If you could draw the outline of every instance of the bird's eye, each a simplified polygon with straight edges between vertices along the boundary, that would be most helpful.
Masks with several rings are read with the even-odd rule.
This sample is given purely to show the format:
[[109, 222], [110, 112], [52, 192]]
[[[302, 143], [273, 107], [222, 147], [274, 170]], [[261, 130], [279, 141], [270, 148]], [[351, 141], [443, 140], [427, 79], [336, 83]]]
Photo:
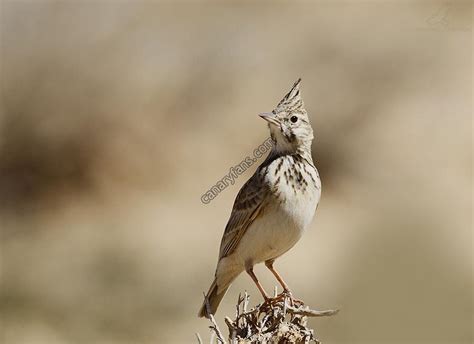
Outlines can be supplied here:
[[292, 123], [296, 123], [298, 119], [298, 117], [296, 116], [292, 116], [290, 119], [290, 120]]

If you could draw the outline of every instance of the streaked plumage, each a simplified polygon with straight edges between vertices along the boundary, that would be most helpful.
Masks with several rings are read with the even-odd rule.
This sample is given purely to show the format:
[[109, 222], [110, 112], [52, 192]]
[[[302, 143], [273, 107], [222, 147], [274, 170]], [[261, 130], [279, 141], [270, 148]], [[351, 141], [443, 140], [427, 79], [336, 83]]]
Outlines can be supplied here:
[[[267, 158], [258, 168], [254, 175], [243, 185], [236, 198], [230, 218], [225, 229], [221, 244], [215, 278], [207, 295], [212, 314], [214, 314], [222, 298], [232, 282], [244, 269], [250, 274], [265, 297], [267, 297], [253, 273], [252, 266], [264, 261], [286, 289], [287, 287], [273, 268], [273, 261], [294, 246], [312, 220], [320, 197], [321, 185], [318, 173], [313, 163], [311, 155], [311, 143], [313, 139], [313, 133], [299, 90], [300, 78], [271, 113], [261, 114], [261, 118], [267, 119], [274, 146]], [[207, 315], [204, 304], [199, 313], [200, 317]]]

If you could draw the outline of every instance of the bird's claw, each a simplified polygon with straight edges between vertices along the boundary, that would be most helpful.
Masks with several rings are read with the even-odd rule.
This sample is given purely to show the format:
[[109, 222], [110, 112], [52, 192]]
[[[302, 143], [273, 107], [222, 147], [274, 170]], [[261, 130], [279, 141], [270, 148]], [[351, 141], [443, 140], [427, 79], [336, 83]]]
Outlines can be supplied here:
[[283, 292], [272, 298], [269, 297], [265, 299], [263, 306], [265, 307], [269, 307], [270, 308], [276, 304], [282, 302], [286, 302], [287, 299], [289, 305], [299, 307], [304, 305], [304, 301], [294, 298], [291, 291], [289, 290], [284, 290]]

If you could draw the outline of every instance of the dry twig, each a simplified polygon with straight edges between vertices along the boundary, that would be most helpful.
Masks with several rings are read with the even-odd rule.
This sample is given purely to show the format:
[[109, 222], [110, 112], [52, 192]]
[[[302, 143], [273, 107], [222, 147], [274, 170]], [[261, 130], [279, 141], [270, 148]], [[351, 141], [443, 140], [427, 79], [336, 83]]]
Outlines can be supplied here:
[[[248, 310], [249, 296], [246, 291], [243, 295], [239, 295], [236, 307], [236, 315], [234, 321], [226, 316], [225, 321], [229, 331], [229, 344], [275, 343], [320, 343], [314, 334], [314, 331], [307, 326], [307, 317], [314, 317], [331, 316], [337, 314], [338, 310], [329, 310], [319, 311], [311, 309], [300, 302], [296, 302], [288, 295], [283, 294]], [[210, 327], [217, 339], [221, 343], [225, 343], [222, 334], [217, 325], [214, 318], [211, 315], [210, 319], [212, 323]]]
[[[205, 305], [206, 303], [207, 314], [209, 314], [209, 319], [213, 325], [209, 326], [212, 332], [212, 333], [216, 335], [218, 341], [222, 344], [227, 344], [222, 334], [214, 317], [211, 313], [209, 301], [206, 296], [204, 293]], [[213, 342], [213, 338], [211, 336], [211, 343]]]

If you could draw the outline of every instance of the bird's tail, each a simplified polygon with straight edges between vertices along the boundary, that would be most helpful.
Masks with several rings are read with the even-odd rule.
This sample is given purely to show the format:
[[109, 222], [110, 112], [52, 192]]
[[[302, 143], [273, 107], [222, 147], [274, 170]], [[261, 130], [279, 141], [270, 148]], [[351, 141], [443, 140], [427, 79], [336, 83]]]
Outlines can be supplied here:
[[225, 296], [226, 292], [230, 286], [229, 284], [223, 288], [218, 288], [216, 281], [215, 278], [205, 297], [205, 299], [198, 314], [199, 317], [209, 317], [207, 307], [207, 303], [209, 306], [210, 314], [214, 315], [223, 297]]

